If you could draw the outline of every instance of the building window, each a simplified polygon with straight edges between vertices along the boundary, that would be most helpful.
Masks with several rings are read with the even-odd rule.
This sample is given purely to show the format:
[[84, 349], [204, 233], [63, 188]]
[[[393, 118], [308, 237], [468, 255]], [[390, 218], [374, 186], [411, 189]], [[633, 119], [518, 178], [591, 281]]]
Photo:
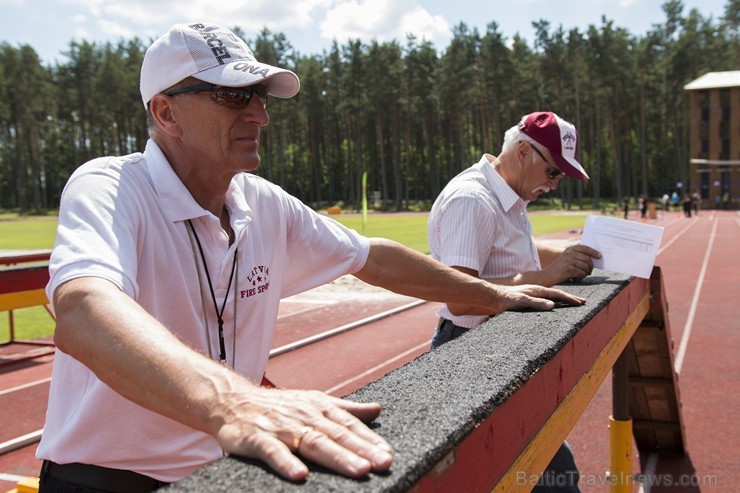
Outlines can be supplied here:
[[730, 186], [731, 182], [730, 177], [730, 171], [726, 168], [721, 170], [721, 191], [723, 194], [730, 191]]
[[725, 138], [723, 139], [722, 140], [722, 145], [721, 152], [719, 158], [719, 159], [724, 160], [729, 160], [730, 152], [730, 140], [729, 138]]
[[726, 88], [722, 89], [720, 89], [719, 93], [720, 101], [720, 105], [724, 107], [727, 106], [729, 107], [730, 103], [730, 90]]
[[709, 153], [709, 141], [708, 139], [704, 139], [702, 140], [701, 141], [701, 147], [698, 158], [701, 159], [708, 159]]
[[[720, 106], [721, 112], [721, 120], [722, 124], [729, 126], [729, 123], [731, 114], [730, 93], [730, 89], [721, 89], [719, 93]], [[725, 136], [720, 136], [723, 138]]]
[[702, 121], [699, 123], [698, 134], [700, 139], [704, 140], [709, 138], [709, 125], [707, 121]]
[[704, 90], [699, 92], [699, 106], [701, 110], [701, 120], [707, 122], [705, 121], [709, 121], [710, 115], [710, 102], [709, 91]]
[[700, 177], [700, 194], [702, 199], [709, 199], [709, 171], [701, 174]]
[[719, 124], [719, 135], [720, 139], [729, 139], [730, 133], [730, 122], [728, 121], [721, 121]]

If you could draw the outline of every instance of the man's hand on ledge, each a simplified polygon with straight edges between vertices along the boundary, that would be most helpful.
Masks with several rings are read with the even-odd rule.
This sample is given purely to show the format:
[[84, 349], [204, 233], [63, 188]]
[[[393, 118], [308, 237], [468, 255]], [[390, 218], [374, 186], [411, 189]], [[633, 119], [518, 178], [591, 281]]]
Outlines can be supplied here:
[[389, 469], [392, 461], [391, 448], [386, 441], [367, 427], [363, 422], [375, 419], [380, 413], [380, 405], [375, 403], [359, 403], [330, 396], [318, 391], [309, 391], [255, 388], [254, 395], [244, 396], [243, 404], [238, 410], [223, 418], [223, 425], [216, 436], [224, 450], [234, 454], [261, 460], [283, 477], [295, 481], [304, 480], [308, 474], [308, 469], [299, 456], [346, 476], [360, 478], [371, 472], [383, 472]]
[[[497, 299], [503, 301], [503, 310], [532, 310], [543, 311], [552, 310], [557, 305], [579, 306], [586, 303], [586, 299], [568, 293], [559, 289], [527, 284], [511, 286], [494, 285], [498, 293]], [[465, 304], [454, 304], [448, 303], [449, 310], [455, 315], [492, 315], [490, 307]]]
[[545, 310], [550, 310], [554, 308], [556, 304], [564, 304], [572, 306], [579, 306], [585, 304], [587, 300], [558, 289], [534, 285], [528, 285], [509, 286], [502, 286], [505, 291], [505, 298], [506, 310], [520, 310], [524, 309]]

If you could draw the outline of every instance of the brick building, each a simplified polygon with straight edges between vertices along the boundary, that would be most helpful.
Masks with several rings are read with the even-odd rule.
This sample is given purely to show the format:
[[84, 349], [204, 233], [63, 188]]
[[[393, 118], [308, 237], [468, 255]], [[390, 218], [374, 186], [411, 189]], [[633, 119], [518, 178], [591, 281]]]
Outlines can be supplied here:
[[708, 73], [683, 86], [690, 98], [691, 139], [690, 146], [690, 187], [687, 191], [701, 193], [703, 208], [714, 208], [721, 207], [736, 208], [740, 207], [740, 70], [736, 71], [716, 72]]

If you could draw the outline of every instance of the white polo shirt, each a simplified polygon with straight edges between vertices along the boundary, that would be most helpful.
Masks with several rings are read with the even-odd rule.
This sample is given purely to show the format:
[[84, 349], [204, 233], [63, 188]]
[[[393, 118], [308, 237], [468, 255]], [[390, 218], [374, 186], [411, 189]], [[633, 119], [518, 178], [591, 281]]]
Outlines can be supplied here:
[[[435, 201], [428, 219], [428, 240], [433, 258], [447, 265], [463, 267], [476, 270], [481, 278], [498, 278], [512, 276], [518, 273], [541, 269], [539, 258], [526, 208], [528, 204], [508, 185], [491, 164], [493, 156], [485, 154], [478, 163], [463, 171], [448, 183]], [[444, 304], [438, 312], [439, 316], [449, 320], [460, 327], [475, 328], [490, 317], [473, 315], [454, 316]]]
[[[79, 168], [70, 178], [62, 195], [57, 236], [50, 263], [49, 300], [57, 286], [72, 279], [91, 275], [111, 281], [195, 350], [218, 357], [217, 319], [205, 276], [200, 267], [204, 304], [199, 287], [200, 256], [186, 229], [186, 219], [191, 219], [201, 242], [220, 309], [230, 277], [234, 250], [238, 247], [237, 306], [234, 325], [233, 285], [223, 315], [227, 365], [259, 384], [267, 362], [281, 297], [286, 297], [360, 270], [368, 258], [369, 240], [315, 212], [277, 186], [249, 173], [235, 175], [225, 196], [236, 241], [230, 246], [218, 218], [198, 205], [171, 168], [158, 146], [150, 139], [143, 154], [94, 159]], [[113, 391], [78, 361], [57, 349], [55, 357], [46, 422], [37, 457], [60, 463], [79, 462], [138, 472], [162, 481], [171, 482], [224, 455], [214, 438], [140, 407]], [[210, 330], [206, 335], [205, 316]]]

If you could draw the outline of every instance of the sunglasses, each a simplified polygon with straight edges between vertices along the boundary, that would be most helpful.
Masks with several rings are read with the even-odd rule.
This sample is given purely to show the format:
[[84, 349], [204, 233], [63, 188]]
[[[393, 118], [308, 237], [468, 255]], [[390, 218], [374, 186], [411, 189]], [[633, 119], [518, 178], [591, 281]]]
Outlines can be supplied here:
[[546, 172], [548, 179], [553, 180], [560, 179], [566, 174], [557, 167], [552, 167], [549, 162], [538, 148], [533, 145], [530, 142], [526, 141], [529, 145], [545, 162], [548, 166]]
[[238, 109], [243, 109], [247, 107], [251, 100], [252, 96], [256, 94], [258, 96], [263, 107], [266, 107], [268, 95], [268, 90], [266, 86], [262, 85], [254, 85], [242, 87], [234, 87], [220, 86], [204, 82], [190, 86], [174, 89], [163, 94], [169, 97], [180, 94], [206, 92], [212, 92], [211, 99], [216, 103], [225, 106]]

